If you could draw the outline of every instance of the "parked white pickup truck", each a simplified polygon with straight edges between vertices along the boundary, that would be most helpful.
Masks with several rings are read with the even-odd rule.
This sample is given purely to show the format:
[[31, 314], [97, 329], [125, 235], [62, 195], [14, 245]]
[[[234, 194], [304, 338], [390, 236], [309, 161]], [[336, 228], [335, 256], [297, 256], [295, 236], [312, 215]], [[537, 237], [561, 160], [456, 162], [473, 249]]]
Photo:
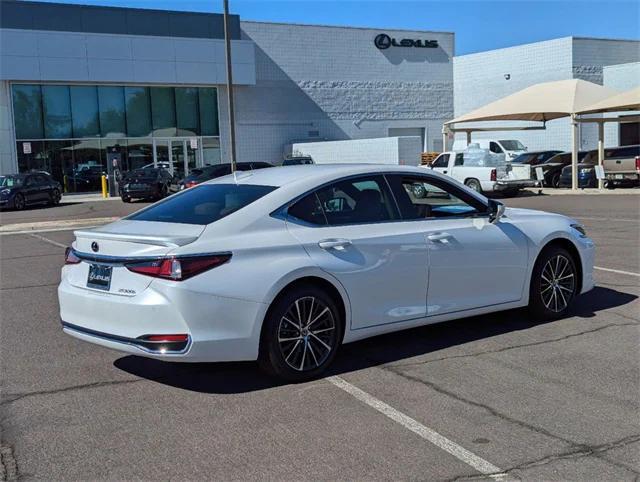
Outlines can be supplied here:
[[531, 166], [524, 164], [513, 164], [504, 160], [504, 156], [497, 162], [491, 162], [484, 166], [482, 161], [478, 162], [478, 157], [470, 156], [468, 151], [458, 152], [450, 151], [440, 154], [429, 167], [434, 170], [455, 178], [469, 187], [481, 193], [500, 193], [507, 197], [516, 196], [520, 190], [526, 187], [534, 187], [540, 185], [539, 181], [535, 180], [532, 175]]

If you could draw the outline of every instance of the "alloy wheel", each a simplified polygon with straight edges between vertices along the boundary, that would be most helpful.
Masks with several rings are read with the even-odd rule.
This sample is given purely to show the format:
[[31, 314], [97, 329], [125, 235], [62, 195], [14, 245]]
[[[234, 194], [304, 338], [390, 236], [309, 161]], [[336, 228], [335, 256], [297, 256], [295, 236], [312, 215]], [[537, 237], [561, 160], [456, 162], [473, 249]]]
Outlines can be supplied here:
[[313, 296], [298, 298], [288, 309], [279, 322], [278, 331], [278, 342], [281, 354], [286, 364], [294, 370], [302, 372], [316, 369], [324, 363], [332, 352], [336, 343], [336, 323], [332, 311], [324, 302]]
[[570, 301], [574, 294], [575, 286], [575, 275], [573, 266], [569, 259], [563, 255], [559, 254], [548, 259], [541, 273], [540, 294], [543, 302], [546, 308], [556, 313], [560, 313], [567, 308]]

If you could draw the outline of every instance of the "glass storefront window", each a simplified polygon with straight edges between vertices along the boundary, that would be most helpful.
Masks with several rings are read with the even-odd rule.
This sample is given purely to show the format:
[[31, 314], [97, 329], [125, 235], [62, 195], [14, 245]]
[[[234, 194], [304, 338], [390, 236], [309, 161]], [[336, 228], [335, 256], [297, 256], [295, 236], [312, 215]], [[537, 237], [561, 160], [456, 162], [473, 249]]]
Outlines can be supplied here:
[[67, 175], [73, 168], [73, 160], [72, 141], [64, 140], [66, 141], [46, 141], [45, 144], [46, 155], [51, 166], [51, 176], [63, 185], [63, 192], [75, 192], [75, 185], [70, 185]]
[[198, 89], [189, 87], [187, 88], [175, 88], [177, 131], [177, 136], [192, 136], [199, 135]]
[[95, 137], [100, 135], [97, 90], [95, 86], [71, 86], [70, 90], [71, 110], [73, 137], [77, 138], [88, 137]]
[[18, 162], [19, 172], [25, 172], [33, 170], [41, 170], [50, 172], [50, 164], [44, 148], [44, 141], [18, 141], [16, 146]]
[[69, 86], [61, 85], [42, 85], [42, 96], [44, 127], [44, 137], [48, 139], [64, 139], [72, 137], [71, 109], [69, 91]]
[[215, 138], [203, 138], [202, 141], [203, 165], [213, 165], [221, 163], [220, 146], [219, 139]]
[[99, 191], [101, 188], [101, 175], [106, 172], [106, 163], [103, 162], [100, 155], [100, 141], [97, 139], [83, 139], [74, 141], [73, 150], [73, 168], [71, 172], [67, 174], [75, 185], [75, 192], [82, 192]]
[[217, 90], [213, 88], [198, 88], [199, 100], [200, 128], [200, 134], [204, 136], [215, 136], [219, 135], [217, 96]]
[[151, 135], [152, 129], [150, 103], [149, 88], [145, 87], [125, 87], [126, 115], [127, 133], [129, 137], [143, 137]]
[[176, 135], [176, 117], [175, 108], [174, 89], [167, 87], [150, 87], [152, 125], [153, 129], [153, 135], [157, 137], [172, 137]]
[[124, 89], [120, 86], [99, 86], [98, 91], [99, 115], [100, 131], [101, 137], [126, 137]]
[[152, 139], [148, 138], [149, 139], [129, 139], [128, 143], [127, 170], [139, 169], [148, 165], [153, 165], [153, 152]]
[[41, 89], [39, 85], [13, 85], [12, 87], [14, 116], [16, 136], [17, 139], [40, 139], [44, 137], [43, 128], [42, 105]]

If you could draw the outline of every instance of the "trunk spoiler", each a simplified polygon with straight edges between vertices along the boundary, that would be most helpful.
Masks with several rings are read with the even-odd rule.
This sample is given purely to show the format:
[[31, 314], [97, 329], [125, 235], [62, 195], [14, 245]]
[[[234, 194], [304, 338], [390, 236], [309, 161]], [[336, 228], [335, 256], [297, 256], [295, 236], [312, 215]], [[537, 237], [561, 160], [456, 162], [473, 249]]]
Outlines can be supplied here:
[[79, 230], [74, 232], [75, 237], [110, 240], [151, 245], [170, 247], [180, 247], [191, 243], [197, 240], [199, 236], [171, 235], [155, 235], [133, 234], [105, 232], [94, 230]]

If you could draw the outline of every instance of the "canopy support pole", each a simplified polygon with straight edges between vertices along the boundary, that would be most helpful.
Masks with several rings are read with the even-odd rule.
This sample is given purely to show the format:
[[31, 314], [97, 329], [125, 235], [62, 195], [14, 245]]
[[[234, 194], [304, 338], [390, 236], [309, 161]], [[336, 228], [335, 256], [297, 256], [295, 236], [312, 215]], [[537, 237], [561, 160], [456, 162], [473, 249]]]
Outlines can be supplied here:
[[447, 150], [448, 131], [448, 127], [445, 125], [443, 125], [442, 130], [442, 152], [446, 152]]
[[466, 138], [467, 148], [471, 142], [471, 131], [469, 130], [467, 131], [466, 132]]
[[575, 113], [571, 115], [572, 151], [572, 161], [571, 165], [572, 181], [572, 190], [575, 191], [578, 189], [578, 171], [577, 166], [578, 162], [579, 140], [578, 124]]
[[[604, 157], [604, 122], [599, 122], [598, 125], [598, 164], [602, 169]], [[599, 178], [598, 181], [598, 188], [603, 189], [604, 180]]]

